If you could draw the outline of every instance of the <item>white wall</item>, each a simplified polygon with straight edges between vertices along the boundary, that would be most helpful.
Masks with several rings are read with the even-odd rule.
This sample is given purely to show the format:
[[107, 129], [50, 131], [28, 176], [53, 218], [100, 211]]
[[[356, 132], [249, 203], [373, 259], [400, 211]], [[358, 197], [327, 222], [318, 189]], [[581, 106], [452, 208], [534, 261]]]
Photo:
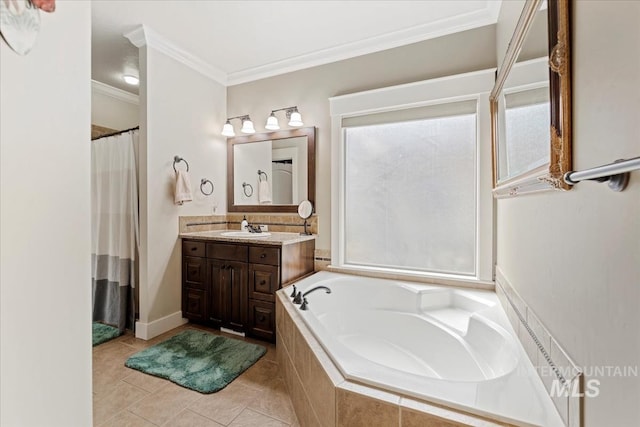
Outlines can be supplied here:
[[[578, 364], [588, 369], [601, 366], [640, 366], [640, 172], [633, 172], [628, 189], [616, 194], [603, 184], [583, 182], [567, 193], [545, 193], [498, 201], [497, 232], [497, 263], [509, 281], [552, 334]], [[573, 141], [574, 169], [581, 170], [640, 154], [640, 2], [624, 1], [573, 1]], [[586, 426], [640, 426], [640, 379], [636, 377], [609, 377], [601, 377], [600, 395], [585, 400]]]
[[[226, 212], [226, 142], [220, 134], [220, 127], [226, 117], [226, 89], [221, 85], [149, 46], [140, 48], [141, 88], [140, 188], [141, 218], [140, 320], [136, 334], [150, 339], [172, 325], [153, 323], [166, 316], [179, 320], [181, 307], [181, 282], [180, 241], [178, 237], [178, 215], [205, 215], [213, 213], [213, 206], [217, 205], [217, 213]], [[189, 164], [194, 201], [180, 206], [174, 204], [175, 173], [172, 166], [175, 154], [183, 157]], [[206, 197], [200, 191], [200, 178], [206, 178], [212, 181], [215, 187], [213, 195]], [[182, 162], [175, 166], [184, 170], [186, 164]]]
[[0, 309], [0, 353], [1, 385], [0, 424], [7, 427], [54, 426], [88, 426], [92, 425], [91, 372], [90, 170], [90, 70], [91, 6], [89, 2], [63, 2], [53, 14], [41, 13], [41, 30], [35, 47], [27, 56], [19, 56], [0, 40], [0, 237], [1, 288]]
[[101, 83], [92, 83], [91, 100], [91, 123], [100, 126], [117, 130], [122, 130], [131, 128], [139, 125], [139, 105], [138, 96]]
[[488, 26], [418, 43], [256, 81], [229, 87], [227, 93], [228, 116], [251, 114], [257, 132], [262, 132], [271, 109], [297, 105], [302, 115], [305, 126], [316, 126], [316, 196], [315, 207], [319, 220], [319, 233], [316, 248], [329, 250], [331, 245], [331, 202], [331, 149], [331, 124], [328, 99], [334, 96], [450, 75], [491, 68], [496, 66], [495, 26]]

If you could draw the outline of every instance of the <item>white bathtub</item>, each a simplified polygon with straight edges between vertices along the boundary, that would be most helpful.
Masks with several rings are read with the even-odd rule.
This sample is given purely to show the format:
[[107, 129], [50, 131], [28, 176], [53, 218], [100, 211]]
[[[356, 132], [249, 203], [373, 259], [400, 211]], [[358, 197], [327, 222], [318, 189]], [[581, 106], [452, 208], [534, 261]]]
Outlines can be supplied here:
[[559, 426], [563, 424], [534, 369], [514, 333], [494, 292], [428, 285], [324, 272], [320, 272], [295, 284], [303, 293], [316, 286], [327, 286], [332, 290], [331, 295], [320, 289], [307, 296], [309, 310], [299, 311], [304, 321], [346, 379], [500, 420], [523, 425]]

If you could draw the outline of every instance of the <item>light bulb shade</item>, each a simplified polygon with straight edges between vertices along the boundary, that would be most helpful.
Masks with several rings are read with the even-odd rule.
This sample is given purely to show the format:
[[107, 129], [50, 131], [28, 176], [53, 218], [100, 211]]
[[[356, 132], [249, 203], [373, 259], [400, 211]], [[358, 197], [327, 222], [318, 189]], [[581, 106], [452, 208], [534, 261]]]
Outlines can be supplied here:
[[224, 125], [223, 127], [222, 134], [224, 136], [231, 137], [235, 136], [235, 134], [233, 126], [228, 120]]
[[255, 131], [253, 123], [250, 119], [247, 119], [243, 120], [242, 125], [241, 132], [249, 134], [251, 134], [255, 133]]
[[268, 130], [279, 130], [280, 128], [277, 117], [272, 113], [268, 118], [265, 127]]
[[298, 127], [303, 126], [301, 115], [298, 111], [295, 111], [291, 113], [290, 120], [288, 124], [293, 127]]

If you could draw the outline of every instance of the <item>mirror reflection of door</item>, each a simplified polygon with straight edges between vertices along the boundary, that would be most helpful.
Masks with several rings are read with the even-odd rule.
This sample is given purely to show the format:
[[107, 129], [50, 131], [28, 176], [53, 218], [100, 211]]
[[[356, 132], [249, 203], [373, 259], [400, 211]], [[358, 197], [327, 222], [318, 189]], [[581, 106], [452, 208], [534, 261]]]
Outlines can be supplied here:
[[295, 148], [274, 148], [272, 151], [272, 192], [273, 204], [282, 205], [287, 205], [297, 202], [299, 196], [298, 191], [299, 187], [298, 176], [298, 150]]

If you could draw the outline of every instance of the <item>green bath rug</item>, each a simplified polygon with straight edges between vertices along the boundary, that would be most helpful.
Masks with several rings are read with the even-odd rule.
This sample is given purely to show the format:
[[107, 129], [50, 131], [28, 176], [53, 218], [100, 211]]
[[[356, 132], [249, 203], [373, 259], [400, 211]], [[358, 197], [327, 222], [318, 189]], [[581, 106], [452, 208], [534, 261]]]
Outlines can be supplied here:
[[113, 339], [120, 335], [118, 328], [117, 328], [97, 322], [93, 322], [92, 329], [92, 337], [93, 347]]
[[135, 354], [126, 361], [125, 366], [138, 370], [142, 372], [169, 380], [184, 387], [203, 393], [212, 393], [218, 391], [227, 385], [264, 355], [266, 351], [265, 347], [196, 330], [186, 330], [175, 336]]

